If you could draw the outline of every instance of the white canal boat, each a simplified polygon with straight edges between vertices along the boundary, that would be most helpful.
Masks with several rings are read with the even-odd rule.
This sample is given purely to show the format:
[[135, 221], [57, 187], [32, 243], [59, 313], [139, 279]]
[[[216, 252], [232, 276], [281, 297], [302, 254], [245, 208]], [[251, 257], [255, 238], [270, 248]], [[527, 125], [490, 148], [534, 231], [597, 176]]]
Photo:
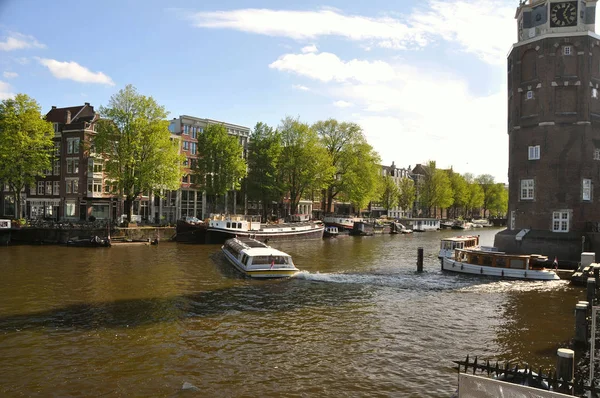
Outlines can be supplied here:
[[[449, 258], [454, 258], [454, 249], [479, 249], [479, 235], [465, 235], [463, 236], [458, 236], [445, 238], [441, 239], [440, 249], [438, 257], [441, 261], [444, 257]], [[495, 250], [495, 248], [489, 248], [489, 250]]]
[[485, 250], [465, 249], [455, 249], [453, 258], [442, 257], [442, 270], [461, 273], [518, 279], [537, 280], [559, 280], [558, 274], [551, 270], [544, 267], [548, 260], [547, 256], [533, 254], [529, 255], [509, 254], [502, 252]]
[[290, 255], [269, 246], [264, 243], [254, 239], [248, 238], [233, 238], [227, 240], [222, 247], [222, 251], [229, 262], [237, 269], [246, 275], [255, 278], [279, 278], [292, 276], [299, 271], [295, 266]]

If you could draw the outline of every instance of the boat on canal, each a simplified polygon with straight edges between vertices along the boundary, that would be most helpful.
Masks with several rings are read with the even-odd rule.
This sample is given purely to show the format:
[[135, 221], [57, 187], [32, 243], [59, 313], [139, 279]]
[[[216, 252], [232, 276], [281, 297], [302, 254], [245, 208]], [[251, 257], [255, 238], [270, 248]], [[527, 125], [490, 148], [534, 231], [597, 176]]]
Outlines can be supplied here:
[[[439, 252], [438, 257], [440, 261], [444, 258], [453, 258], [455, 249], [479, 249], [480, 247], [479, 243], [480, 239], [479, 235], [466, 235], [462, 236], [457, 236], [445, 238], [441, 239], [440, 248]], [[495, 248], [490, 248], [489, 249], [494, 252]]]
[[337, 227], [340, 231], [346, 231], [348, 232], [352, 230], [354, 226], [354, 223], [363, 221], [362, 218], [355, 217], [342, 215], [332, 215], [323, 217], [323, 223], [327, 226]]
[[295, 266], [290, 255], [286, 253], [273, 248], [262, 242], [255, 239], [247, 238], [233, 238], [227, 240], [222, 247], [222, 251], [227, 259], [234, 267], [247, 276], [255, 278], [280, 278], [292, 276], [299, 271]]
[[260, 222], [260, 216], [228, 215], [214, 215], [208, 222], [206, 228], [206, 243], [216, 244], [223, 243], [228, 239], [245, 237], [263, 241], [295, 240], [304, 239], [320, 239], [323, 237], [324, 229], [323, 223], [319, 221], [280, 223], [265, 224]]
[[374, 224], [369, 222], [362, 221], [358, 221], [353, 224], [353, 227], [351, 231], [350, 230], [350, 235], [355, 236], [372, 236], [374, 233]]
[[514, 254], [507, 254], [503, 252], [494, 251], [483, 249], [454, 249], [454, 257], [442, 257], [442, 270], [459, 273], [518, 279], [535, 280], [560, 280], [559, 276], [551, 270], [544, 267], [548, 260], [547, 256], [532, 254], [528, 255]]

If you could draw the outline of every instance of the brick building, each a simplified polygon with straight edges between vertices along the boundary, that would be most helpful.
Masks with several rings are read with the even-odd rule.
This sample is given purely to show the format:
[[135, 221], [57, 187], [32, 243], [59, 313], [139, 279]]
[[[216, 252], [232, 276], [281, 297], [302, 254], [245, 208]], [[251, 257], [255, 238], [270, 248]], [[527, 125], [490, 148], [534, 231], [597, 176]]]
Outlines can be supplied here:
[[600, 36], [595, 34], [595, 12], [596, 0], [565, 1], [549, 0], [530, 0], [520, 4], [516, 12], [518, 40], [511, 48], [507, 60], [509, 164], [508, 176], [509, 188], [508, 230], [496, 237], [495, 245], [507, 251], [536, 252], [576, 259], [582, 250], [581, 241], [590, 222], [600, 221], [600, 207], [592, 189], [600, 183], [600, 99], [598, 93], [600, 81]]

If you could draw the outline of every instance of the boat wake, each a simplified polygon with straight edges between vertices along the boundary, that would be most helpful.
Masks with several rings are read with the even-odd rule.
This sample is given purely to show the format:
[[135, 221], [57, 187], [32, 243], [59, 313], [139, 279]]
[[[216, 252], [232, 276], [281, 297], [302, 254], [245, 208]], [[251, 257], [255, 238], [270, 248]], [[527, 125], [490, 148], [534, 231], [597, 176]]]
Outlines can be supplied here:
[[301, 271], [292, 278], [316, 282], [343, 284], [354, 284], [395, 287], [400, 289], [421, 290], [451, 290], [468, 286], [471, 282], [455, 276], [448, 276], [437, 273], [422, 273], [378, 274], [372, 273], [368, 274], [346, 273], [313, 273], [306, 271]]

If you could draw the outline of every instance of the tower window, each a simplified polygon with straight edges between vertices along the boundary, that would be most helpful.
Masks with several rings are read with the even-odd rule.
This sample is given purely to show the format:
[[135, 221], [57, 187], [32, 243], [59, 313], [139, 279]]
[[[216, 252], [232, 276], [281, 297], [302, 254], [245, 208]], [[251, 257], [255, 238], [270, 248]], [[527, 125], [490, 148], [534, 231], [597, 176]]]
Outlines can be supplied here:
[[557, 211], [553, 212], [553, 216], [552, 231], [555, 232], [569, 232], [569, 211]]
[[526, 99], [533, 99], [533, 91], [529, 90], [530, 91], [527, 91], [526, 95]]
[[598, 98], [598, 90], [596, 88], [592, 88], [592, 90], [591, 94], [592, 98]]
[[539, 160], [540, 158], [540, 146], [538, 145], [534, 146], [529, 146], [528, 151], [528, 160]]
[[570, 46], [564, 46], [563, 49], [563, 55], [571, 55], [572, 53], [572, 47]]
[[532, 179], [525, 179], [521, 180], [521, 199], [524, 200], [533, 200], [534, 198], [534, 180]]
[[582, 182], [582, 200], [585, 201], [591, 201], [592, 199], [592, 183], [591, 179], [583, 179]]
[[595, 148], [594, 151], [593, 160], [600, 160], [600, 148]]

